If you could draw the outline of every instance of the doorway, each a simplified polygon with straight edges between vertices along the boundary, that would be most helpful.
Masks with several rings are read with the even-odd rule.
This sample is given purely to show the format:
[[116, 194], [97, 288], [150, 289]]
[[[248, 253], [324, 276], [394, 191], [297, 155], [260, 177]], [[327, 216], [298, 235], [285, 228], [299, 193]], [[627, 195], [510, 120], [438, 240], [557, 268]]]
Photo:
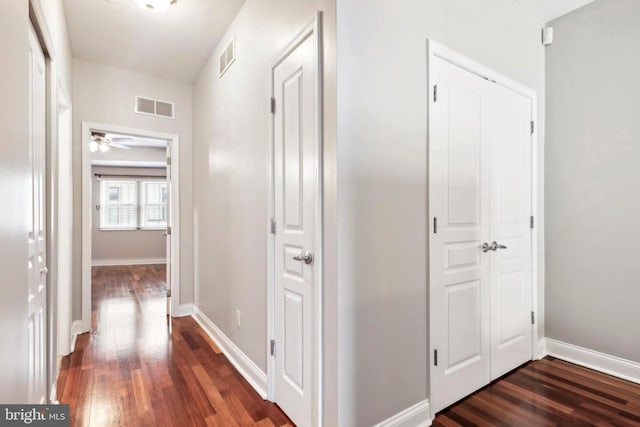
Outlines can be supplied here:
[[535, 208], [534, 187], [535, 93], [435, 43], [429, 42], [429, 232], [430, 401], [433, 414], [468, 395], [511, 370], [534, 358], [537, 339], [534, 324], [536, 301], [533, 213]]
[[270, 70], [272, 89], [270, 168], [269, 175], [270, 191], [268, 217], [269, 228], [268, 241], [268, 375], [269, 399], [278, 404], [297, 426], [321, 425], [322, 367], [322, 183], [322, 160], [321, 33], [321, 16], [319, 12], [275, 60]]
[[[82, 328], [84, 332], [91, 330], [92, 308], [92, 266], [151, 264], [166, 264], [166, 315], [177, 316], [179, 296], [179, 183], [178, 164], [179, 138], [175, 135], [86, 122], [82, 126], [82, 208]], [[94, 244], [96, 239], [101, 239], [99, 252]]]

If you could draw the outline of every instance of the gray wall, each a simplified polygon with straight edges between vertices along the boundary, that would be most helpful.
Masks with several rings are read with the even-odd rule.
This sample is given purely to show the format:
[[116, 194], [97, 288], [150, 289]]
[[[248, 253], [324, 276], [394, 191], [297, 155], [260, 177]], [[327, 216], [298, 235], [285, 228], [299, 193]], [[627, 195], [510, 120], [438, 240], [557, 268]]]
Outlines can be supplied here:
[[[427, 398], [427, 306], [427, 134], [426, 39], [431, 38], [535, 90], [539, 101], [539, 135], [544, 135], [544, 52], [540, 38], [541, 23], [510, 0], [402, 0], [391, 3], [385, 0], [350, 0], [338, 2], [338, 189], [338, 203], [339, 375], [340, 426], [371, 426]], [[539, 155], [543, 145], [540, 137]]]
[[[267, 367], [266, 329], [267, 315], [266, 253], [267, 211], [267, 150], [269, 138], [269, 116], [267, 107], [270, 94], [268, 71], [275, 57], [309, 21], [317, 10], [323, 12], [324, 49], [325, 177], [325, 223], [327, 231], [335, 221], [335, 146], [335, 0], [247, 0], [193, 85], [194, 126], [193, 166], [194, 196], [194, 225], [196, 304], [235, 344], [265, 372]], [[325, 342], [334, 355], [326, 358], [325, 425], [336, 425], [337, 407], [335, 352], [335, 313], [326, 312]], [[236, 40], [237, 60], [221, 79], [218, 75], [218, 56], [233, 34]], [[335, 280], [331, 280], [331, 267], [335, 278], [335, 250], [333, 260], [325, 260], [325, 301], [331, 300], [327, 310], [335, 310]], [[242, 312], [242, 328], [235, 327], [234, 313], [237, 308]], [[335, 243], [335, 230], [330, 234]]]
[[[93, 122], [136, 129], [153, 131], [180, 135], [180, 209], [181, 213], [180, 272], [180, 304], [190, 303], [193, 299], [193, 242], [191, 150], [192, 113], [191, 85], [172, 82], [125, 70], [77, 59], [73, 60], [73, 115], [74, 167], [73, 292], [73, 320], [81, 319], [81, 244], [82, 232], [81, 127], [83, 121]], [[176, 102], [175, 120], [164, 119], [134, 113], [134, 97], [137, 95]]]
[[546, 320], [548, 337], [631, 360], [640, 362], [640, 283], [638, 278], [640, 222], [640, 105], [638, 101], [640, 89], [640, 3], [636, 0], [598, 0], [589, 5], [550, 23], [555, 29], [555, 41], [546, 54], [547, 89], [546, 216], [547, 220], [546, 247]]
[[122, 176], [166, 176], [166, 168], [92, 167], [93, 191], [92, 244], [92, 258], [94, 262], [105, 262], [117, 260], [139, 260], [144, 262], [145, 260], [166, 258], [166, 238], [163, 234], [165, 230], [116, 230], [100, 231], [100, 211], [94, 207], [100, 204], [100, 192], [99, 188], [100, 182], [93, 174], [100, 174]]

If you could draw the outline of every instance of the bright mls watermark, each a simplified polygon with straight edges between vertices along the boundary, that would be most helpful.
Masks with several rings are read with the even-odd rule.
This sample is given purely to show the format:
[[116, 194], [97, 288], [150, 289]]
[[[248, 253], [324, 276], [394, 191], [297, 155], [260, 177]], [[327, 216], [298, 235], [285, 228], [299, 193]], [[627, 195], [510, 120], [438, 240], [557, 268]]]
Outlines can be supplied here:
[[69, 405], [0, 405], [0, 426], [22, 426], [27, 425], [32, 426], [55, 427], [69, 427]]

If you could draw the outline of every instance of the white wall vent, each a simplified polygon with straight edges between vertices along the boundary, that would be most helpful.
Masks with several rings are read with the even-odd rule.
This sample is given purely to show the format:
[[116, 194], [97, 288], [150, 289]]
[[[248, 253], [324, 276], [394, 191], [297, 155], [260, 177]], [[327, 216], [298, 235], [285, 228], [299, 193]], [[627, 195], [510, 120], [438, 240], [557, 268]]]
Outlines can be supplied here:
[[135, 112], [141, 114], [149, 115], [164, 118], [175, 119], [175, 103], [137, 96], [135, 98]]
[[236, 58], [235, 39], [234, 35], [229, 43], [220, 55], [219, 69], [220, 75], [220, 79], [233, 63]]

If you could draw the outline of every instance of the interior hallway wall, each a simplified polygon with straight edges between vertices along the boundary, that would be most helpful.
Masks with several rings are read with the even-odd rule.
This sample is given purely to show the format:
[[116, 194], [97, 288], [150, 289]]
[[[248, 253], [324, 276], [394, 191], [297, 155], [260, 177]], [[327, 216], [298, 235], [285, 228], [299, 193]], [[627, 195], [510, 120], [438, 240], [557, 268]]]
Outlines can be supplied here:
[[637, 126], [640, 110], [638, 99], [640, 92], [640, 3], [636, 0], [597, 0], [591, 4], [551, 22], [555, 35], [554, 43], [547, 48], [547, 107], [546, 200], [547, 232], [546, 236], [547, 336], [555, 339], [634, 361], [640, 363], [640, 288], [638, 284], [637, 269], [640, 247], [638, 240], [640, 233], [640, 131]]
[[[194, 145], [193, 152], [194, 196], [196, 305], [264, 372], [267, 368], [267, 285], [266, 281], [267, 197], [267, 159], [270, 123], [269, 107], [269, 68], [276, 56], [304, 27], [318, 10], [323, 12], [324, 55], [324, 97], [325, 237], [325, 249], [335, 246], [335, 13], [335, 0], [247, 0], [194, 84]], [[326, 355], [325, 425], [335, 425], [337, 406], [336, 379], [335, 312], [327, 311], [325, 315], [325, 342], [331, 355]], [[334, 301], [325, 308], [335, 311], [335, 251], [326, 251], [334, 256], [333, 260], [325, 258], [325, 301]], [[237, 58], [223, 77], [219, 77], [219, 54], [235, 34]], [[234, 321], [236, 308], [242, 312], [242, 328], [237, 328]]]
[[[136, 129], [176, 134], [180, 136], [180, 208], [181, 212], [180, 269], [180, 304], [193, 302], [193, 242], [191, 150], [192, 113], [191, 85], [172, 82], [154, 77], [74, 58], [73, 66], [74, 80], [73, 98], [74, 184], [74, 219], [73, 320], [81, 319], [81, 232], [82, 228], [81, 135], [82, 122], [93, 122]], [[175, 102], [175, 120], [167, 119], [134, 113], [134, 96], [142, 96]]]
[[[337, 46], [338, 100], [338, 203], [339, 375], [340, 426], [370, 426], [428, 398], [428, 334], [427, 132], [427, 73], [426, 40], [430, 38], [536, 91], [538, 96], [538, 156], [543, 154], [544, 116], [544, 49], [541, 43], [542, 22], [530, 15], [513, 0], [401, 0], [391, 3], [385, 0], [347, 0], [338, 2]], [[542, 211], [538, 211], [538, 237], [542, 232]]]

